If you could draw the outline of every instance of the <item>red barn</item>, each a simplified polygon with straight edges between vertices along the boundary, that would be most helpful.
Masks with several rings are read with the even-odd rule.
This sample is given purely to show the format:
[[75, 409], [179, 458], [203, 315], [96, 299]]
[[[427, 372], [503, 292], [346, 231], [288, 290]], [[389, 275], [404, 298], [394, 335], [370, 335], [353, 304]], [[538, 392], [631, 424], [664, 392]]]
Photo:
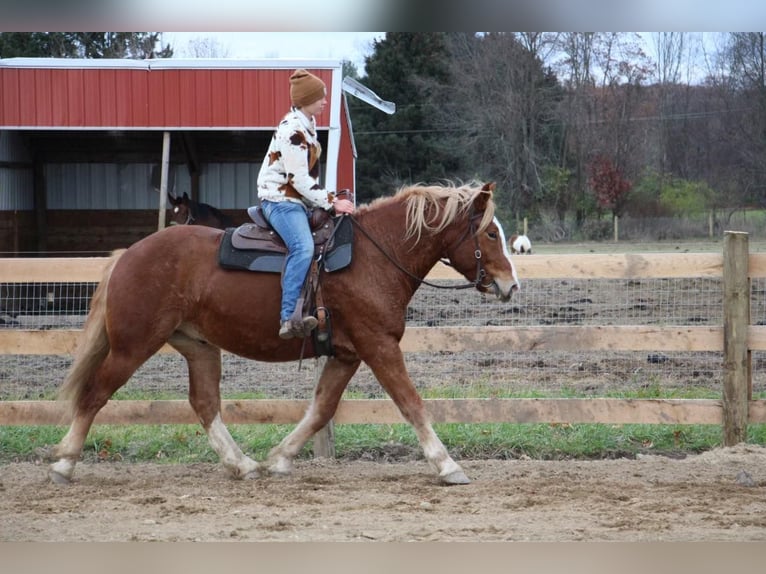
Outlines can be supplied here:
[[[177, 196], [187, 192], [193, 199], [213, 205], [232, 216], [237, 223], [246, 219], [245, 209], [256, 202], [256, 178], [273, 129], [290, 107], [288, 78], [295, 68], [305, 68], [326, 81], [329, 105], [317, 121], [323, 150], [322, 173], [327, 189], [354, 188], [356, 155], [344, 92], [341, 62], [320, 60], [87, 60], [19, 58], [0, 60], [0, 250], [7, 255], [33, 251], [50, 253], [103, 252], [128, 245], [164, 225], [166, 204], [161, 188]], [[359, 95], [358, 85], [346, 90]]]

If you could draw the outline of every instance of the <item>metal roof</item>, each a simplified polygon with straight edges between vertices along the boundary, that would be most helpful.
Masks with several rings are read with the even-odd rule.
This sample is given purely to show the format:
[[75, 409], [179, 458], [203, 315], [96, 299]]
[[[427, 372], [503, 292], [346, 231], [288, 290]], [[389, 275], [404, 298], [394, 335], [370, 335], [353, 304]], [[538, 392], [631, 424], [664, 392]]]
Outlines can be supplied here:
[[327, 85], [330, 107], [316, 119], [319, 128], [338, 128], [340, 102], [342, 63], [336, 60], [269, 59], [265, 60], [207, 59], [180, 60], [172, 59], [141, 60], [22, 58], [0, 59], [0, 129], [101, 129], [114, 130], [137, 129], [189, 129], [273, 129], [289, 107], [289, 76], [295, 68], [306, 68], [321, 78]]

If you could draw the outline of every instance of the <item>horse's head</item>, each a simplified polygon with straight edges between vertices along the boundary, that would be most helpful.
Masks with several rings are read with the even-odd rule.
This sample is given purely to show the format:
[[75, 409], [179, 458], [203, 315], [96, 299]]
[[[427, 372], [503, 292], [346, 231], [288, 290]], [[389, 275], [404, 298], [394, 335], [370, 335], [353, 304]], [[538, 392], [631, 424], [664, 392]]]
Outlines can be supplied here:
[[445, 238], [446, 249], [444, 256], [454, 268], [475, 284], [478, 291], [494, 293], [501, 301], [508, 301], [514, 292], [520, 289], [518, 278], [507, 245], [506, 237], [499, 221], [494, 215], [495, 206], [492, 198], [495, 187], [495, 183], [486, 183], [470, 197], [463, 211], [464, 216], [456, 219], [451, 231]]
[[177, 225], [190, 224], [193, 220], [190, 204], [190, 199], [187, 193], [185, 192], [181, 198], [168, 194], [168, 198], [171, 204], [170, 225]]

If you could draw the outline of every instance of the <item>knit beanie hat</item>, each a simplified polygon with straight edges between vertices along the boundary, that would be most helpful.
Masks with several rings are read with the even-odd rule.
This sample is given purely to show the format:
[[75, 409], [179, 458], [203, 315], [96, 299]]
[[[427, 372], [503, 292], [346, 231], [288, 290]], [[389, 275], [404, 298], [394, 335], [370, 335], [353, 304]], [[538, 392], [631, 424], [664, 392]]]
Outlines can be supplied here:
[[326, 87], [324, 82], [316, 76], [303, 69], [298, 69], [290, 76], [290, 94], [293, 106], [302, 107], [313, 103], [325, 97], [326, 93]]

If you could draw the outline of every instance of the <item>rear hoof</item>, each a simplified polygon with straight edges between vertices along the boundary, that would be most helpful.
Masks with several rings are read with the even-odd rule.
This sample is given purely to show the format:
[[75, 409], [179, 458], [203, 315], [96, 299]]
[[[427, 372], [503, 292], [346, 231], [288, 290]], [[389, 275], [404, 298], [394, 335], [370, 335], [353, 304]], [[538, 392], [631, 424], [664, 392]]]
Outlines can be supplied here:
[[270, 475], [278, 477], [286, 477], [292, 475], [293, 468], [292, 464], [288, 462], [281, 461], [281, 462], [273, 464], [268, 468]]
[[52, 483], [59, 485], [67, 485], [71, 484], [71, 479], [68, 477], [52, 469], [49, 472], [49, 477]]
[[445, 485], [459, 485], [470, 484], [470, 480], [462, 470], [457, 470], [445, 475], [440, 477], [440, 481]]
[[49, 466], [49, 477], [54, 484], [65, 485], [70, 484], [75, 465], [75, 462], [67, 458], [62, 458]]

